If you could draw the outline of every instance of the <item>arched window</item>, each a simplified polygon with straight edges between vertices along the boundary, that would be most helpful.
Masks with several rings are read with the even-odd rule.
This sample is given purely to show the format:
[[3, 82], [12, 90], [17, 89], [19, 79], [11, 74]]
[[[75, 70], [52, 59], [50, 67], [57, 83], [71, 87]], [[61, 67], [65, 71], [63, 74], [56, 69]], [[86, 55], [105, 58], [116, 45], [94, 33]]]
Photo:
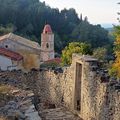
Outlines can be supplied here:
[[8, 45], [5, 45], [5, 48], [8, 48]]
[[49, 44], [47, 42], [46, 47], [47, 48], [49, 48]]

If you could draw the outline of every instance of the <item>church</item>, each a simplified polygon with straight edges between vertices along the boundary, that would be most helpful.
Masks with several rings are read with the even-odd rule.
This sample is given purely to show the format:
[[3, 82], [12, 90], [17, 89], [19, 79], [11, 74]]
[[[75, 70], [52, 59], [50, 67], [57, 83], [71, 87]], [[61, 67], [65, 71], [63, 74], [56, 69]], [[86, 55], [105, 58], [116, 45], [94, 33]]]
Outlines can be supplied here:
[[37, 69], [41, 68], [40, 67], [40, 64], [46, 61], [54, 59], [54, 33], [53, 33], [50, 25], [48, 24], [47, 23], [44, 27], [43, 31], [41, 35], [41, 46], [37, 43], [22, 37], [14, 34], [12, 33], [7, 34], [3, 36], [0, 36], [0, 70], [4, 71], [9, 70], [26, 70], [28, 71], [34, 68]]

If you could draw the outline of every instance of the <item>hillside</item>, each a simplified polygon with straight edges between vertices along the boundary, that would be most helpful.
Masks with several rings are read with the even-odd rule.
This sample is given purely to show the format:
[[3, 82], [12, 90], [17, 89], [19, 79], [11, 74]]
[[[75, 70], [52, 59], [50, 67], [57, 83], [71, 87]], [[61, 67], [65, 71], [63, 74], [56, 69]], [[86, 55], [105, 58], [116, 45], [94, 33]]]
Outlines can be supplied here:
[[[103, 28], [99, 25], [94, 25], [90, 24], [88, 19], [87, 17], [83, 18], [81, 13], [80, 18], [79, 16], [74, 8], [60, 10], [57, 8], [50, 8], [52, 7], [46, 5], [45, 2], [41, 2], [38, 0], [0, 0], [0, 36], [9, 32], [13, 32], [14, 33], [30, 39], [39, 43], [40, 43], [41, 33], [43, 29], [43, 26], [47, 23], [51, 25], [53, 30], [55, 34], [55, 50], [60, 53], [65, 46], [70, 42], [86, 42], [91, 44], [93, 48], [104, 46], [109, 43], [109, 41], [108, 32]], [[100, 43], [98, 44], [94, 44], [95, 42]]]

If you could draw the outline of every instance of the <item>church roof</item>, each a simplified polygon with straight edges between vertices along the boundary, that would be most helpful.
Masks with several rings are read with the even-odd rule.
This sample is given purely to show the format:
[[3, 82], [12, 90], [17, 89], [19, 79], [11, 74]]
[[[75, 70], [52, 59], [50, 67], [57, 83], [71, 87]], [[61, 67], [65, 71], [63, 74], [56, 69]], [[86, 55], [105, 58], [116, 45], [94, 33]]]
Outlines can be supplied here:
[[0, 48], [0, 55], [1, 55], [11, 58], [11, 60], [18, 61], [22, 60], [23, 58], [23, 56], [22, 56], [18, 53], [12, 51], [2, 48]]
[[48, 24], [47, 24], [44, 26], [43, 33], [47, 34], [45, 33], [52, 33], [52, 30], [50, 25]]
[[9, 39], [24, 45], [32, 48], [39, 49], [40, 49], [40, 45], [36, 42], [34, 42], [30, 40], [14, 34], [12, 33], [7, 34], [2, 36], [0, 36], [0, 41], [4, 40]]

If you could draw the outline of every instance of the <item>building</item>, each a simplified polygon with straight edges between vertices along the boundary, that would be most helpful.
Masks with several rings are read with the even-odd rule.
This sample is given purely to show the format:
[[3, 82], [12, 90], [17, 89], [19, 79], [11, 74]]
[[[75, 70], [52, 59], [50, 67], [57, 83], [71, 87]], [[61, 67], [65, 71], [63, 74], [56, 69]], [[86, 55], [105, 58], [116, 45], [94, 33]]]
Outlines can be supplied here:
[[41, 37], [41, 46], [36, 42], [34, 42], [25, 38], [19, 36], [12, 33], [10, 33], [6, 35], [0, 37], [0, 69], [3, 70], [12, 70], [16, 69], [16, 70], [20, 69], [25, 70], [29, 70], [33, 68], [38, 69], [39, 69], [40, 65], [40, 63], [54, 58], [54, 33], [53, 35], [52, 30], [50, 26], [50, 25], [46, 24], [44, 28]]
[[[2, 65], [2, 67], [0, 66], [2, 70], [7, 70], [11, 69], [9, 70], [16, 69], [23, 69], [28, 70], [34, 68], [39, 68], [40, 64], [40, 45], [38, 43], [30, 41], [30, 40], [24, 38], [19, 36], [12, 33], [10, 33], [1, 37], [0, 38], [0, 65]], [[21, 56], [22, 59], [17, 59], [16, 58], [19, 58]], [[15, 61], [15, 58], [16, 60], [16, 62], [12, 62]]]
[[3, 70], [9, 70], [16, 69], [20, 68], [21, 65], [23, 60], [23, 56], [22, 56], [19, 54], [15, 52], [2, 48], [0, 48], [0, 69]]
[[51, 59], [54, 59], [54, 35], [50, 26], [51, 25], [46, 24], [48, 25], [45, 25], [43, 32], [41, 35], [41, 54], [42, 58], [41, 56], [42, 60], [43, 61], [47, 61]]

